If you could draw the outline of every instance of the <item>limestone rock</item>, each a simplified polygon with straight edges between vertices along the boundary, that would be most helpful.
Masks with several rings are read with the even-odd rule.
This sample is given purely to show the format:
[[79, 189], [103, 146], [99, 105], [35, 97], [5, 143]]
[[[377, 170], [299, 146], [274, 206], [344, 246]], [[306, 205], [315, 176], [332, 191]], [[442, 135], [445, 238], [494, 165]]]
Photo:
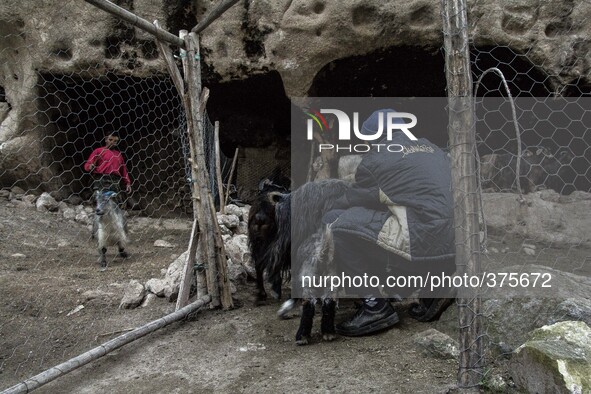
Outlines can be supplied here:
[[248, 226], [247, 222], [241, 221], [238, 226], [235, 230], [236, 234], [241, 235], [241, 234], [248, 235]]
[[15, 186], [13, 187], [12, 187], [10, 191], [15, 195], [20, 195], [25, 194], [25, 192], [21, 187]]
[[135, 280], [131, 280], [125, 288], [124, 295], [120, 303], [120, 308], [127, 309], [132, 309], [140, 305], [145, 295], [145, 289], [143, 285], [139, 281]]
[[59, 206], [57, 202], [49, 193], [45, 192], [39, 196], [39, 197], [36, 202], [36, 207], [38, 211], [54, 211], [58, 210]]
[[92, 224], [92, 220], [88, 215], [85, 210], [83, 210], [76, 214], [75, 219], [76, 221], [81, 223], [84, 224]]
[[512, 193], [486, 193], [482, 194], [484, 214], [487, 224], [490, 228], [509, 233], [520, 235], [530, 239], [557, 244], [567, 244], [578, 245], [582, 243], [591, 243], [591, 200], [582, 199], [566, 203], [555, 202], [553, 198], [548, 200], [544, 193], [549, 194], [548, 190], [527, 194], [526, 199], [528, 204], [520, 204]]
[[229, 257], [227, 260], [228, 270], [228, 275], [229, 279], [235, 282], [245, 282], [247, 277], [247, 274], [245, 269], [243, 265], [234, 263]]
[[586, 324], [582, 322], [565, 321], [537, 329], [531, 333], [530, 339], [516, 350], [511, 362], [511, 369], [515, 383], [529, 392], [568, 393], [574, 394], [591, 392], [591, 328]]
[[[551, 268], [537, 265], [505, 267], [503, 272], [536, 272], [552, 275], [552, 293], [548, 293], [549, 289], [543, 289], [547, 292], [538, 294], [528, 290], [529, 297], [522, 291], [503, 288], [502, 294], [498, 293], [496, 298], [483, 298], [482, 303], [482, 309], [486, 323], [487, 335], [493, 344], [499, 345], [504, 342], [503, 349], [496, 349], [502, 353], [513, 350], [524, 342], [531, 331], [537, 328], [563, 321], [578, 320], [591, 326], [591, 278], [559, 271]], [[450, 335], [456, 335], [458, 331], [457, 308], [450, 307], [444, 313], [436, 324], [437, 329]]]
[[230, 204], [225, 207], [225, 214], [228, 215], [233, 215], [239, 218], [239, 219], [243, 219], [243, 212], [241, 208], [236, 205], [232, 204]]
[[180, 287], [180, 283], [185, 263], [189, 251], [185, 251], [176, 259], [169, 266], [166, 272], [164, 280], [166, 284], [164, 290], [164, 297], [166, 297], [169, 302], [174, 302], [177, 298]]
[[154, 241], [154, 246], [156, 247], [169, 248], [173, 248], [176, 246], [165, 240], [159, 240], [161, 239]]
[[242, 216], [244, 221], [248, 223], [249, 213], [251, 207], [250, 205], [246, 205], [242, 207], [240, 207], [240, 208], [242, 212]]
[[38, 198], [37, 196], [30, 194], [26, 194], [28, 195], [24, 195], [21, 200], [26, 203], [32, 206], [35, 206], [35, 202]]
[[152, 293], [147, 293], [143, 301], [140, 306], [140, 307], [144, 308], [150, 306], [157, 297], [156, 295]]
[[234, 263], [242, 265], [248, 274], [254, 278], [256, 278], [256, 274], [254, 269], [254, 265], [248, 245], [248, 240], [246, 235], [239, 235], [232, 237], [229, 241], [225, 243], [225, 248], [227, 253], [230, 258]]
[[163, 297], [164, 295], [165, 289], [167, 284], [165, 280], [153, 278], [149, 280], [146, 283], [145, 287], [147, 291], [154, 294], [159, 297]]
[[240, 221], [238, 216], [231, 214], [217, 214], [217, 216], [218, 224], [222, 224], [228, 228], [229, 229], [233, 229], [237, 227], [238, 227]]
[[439, 359], [457, 359], [459, 356], [459, 346], [457, 342], [449, 336], [434, 329], [429, 329], [413, 336], [413, 342], [427, 353]]
[[62, 212], [63, 217], [67, 220], [75, 220], [76, 218], [76, 213], [74, 209], [69, 207], [67, 208], [65, 208]]

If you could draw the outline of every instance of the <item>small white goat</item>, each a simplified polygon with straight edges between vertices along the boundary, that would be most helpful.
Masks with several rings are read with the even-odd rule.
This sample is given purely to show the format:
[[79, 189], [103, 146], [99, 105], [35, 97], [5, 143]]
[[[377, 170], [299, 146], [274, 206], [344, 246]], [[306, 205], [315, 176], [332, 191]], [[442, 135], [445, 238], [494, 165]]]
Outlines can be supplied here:
[[99, 261], [102, 270], [106, 269], [107, 265], [106, 256], [107, 246], [118, 245], [119, 257], [128, 258], [128, 253], [124, 250], [129, 242], [127, 231], [127, 223], [122, 211], [114, 200], [112, 199], [118, 194], [112, 191], [96, 191], [95, 195], [96, 199], [96, 208], [93, 229], [98, 241]]

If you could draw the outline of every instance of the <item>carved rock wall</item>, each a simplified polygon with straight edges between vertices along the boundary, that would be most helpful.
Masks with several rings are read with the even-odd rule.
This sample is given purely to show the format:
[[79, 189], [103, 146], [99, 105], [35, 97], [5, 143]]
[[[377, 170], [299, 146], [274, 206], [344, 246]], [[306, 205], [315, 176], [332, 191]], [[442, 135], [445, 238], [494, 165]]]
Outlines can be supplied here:
[[[441, 46], [442, 38], [439, 3], [422, 0], [401, 1], [361, 0], [332, 1], [318, 0], [241, 0], [203, 32], [201, 40], [204, 75], [209, 84], [248, 78], [255, 74], [279, 73], [287, 96], [295, 97], [308, 95], [316, 75], [335, 60], [378, 53], [388, 48], [413, 47], [436, 53]], [[52, 126], [38, 111], [38, 82], [41, 74], [70, 75], [83, 79], [101, 78], [107, 73], [144, 78], [165, 74], [165, 67], [149, 35], [119, 22], [112, 16], [82, 1], [34, 0], [6, 0], [0, 3], [0, 182], [10, 184], [28, 175], [31, 183], [45, 181], [53, 176], [45, 161], [41, 141]], [[550, 90], [560, 92], [565, 83], [591, 87], [589, 60], [591, 47], [591, 3], [559, 0], [504, 0], [500, 1], [469, 1], [470, 36], [475, 47], [483, 48], [504, 47], [507, 51], [525, 55], [535, 67], [536, 78]], [[118, 4], [149, 20], [159, 19], [163, 26], [176, 34], [181, 27], [189, 29], [218, 2], [213, 0], [116, 0]], [[400, 66], [408, 62], [403, 52], [395, 60]]]

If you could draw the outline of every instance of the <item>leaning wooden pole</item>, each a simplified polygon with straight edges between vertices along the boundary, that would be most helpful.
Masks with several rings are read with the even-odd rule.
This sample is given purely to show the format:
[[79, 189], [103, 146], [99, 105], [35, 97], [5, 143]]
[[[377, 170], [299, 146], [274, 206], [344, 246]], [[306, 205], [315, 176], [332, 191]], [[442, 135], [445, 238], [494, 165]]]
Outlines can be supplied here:
[[225, 213], [225, 203], [224, 199], [222, 174], [221, 161], [221, 152], [219, 138], [219, 121], [215, 121], [214, 130], [214, 142], [215, 150], [216, 172], [217, 188], [219, 203], [219, 212], [223, 214]]
[[238, 157], [239, 150], [238, 146], [235, 150], [235, 153], [233, 159], [229, 176], [226, 191], [225, 199], [225, 203], [227, 206], [229, 200], [230, 194], [230, 187], [234, 173]]
[[28, 393], [68, 373], [102, 357], [109, 353], [172, 323], [184, 319], [190, 314], [196, 312], [211, 301], [210, 295], [208, 295], [181, 309], [109, 341], [61, 364], [58, 365], [7, 389], [0, 394], [7, 394]]
[[186, 59], [186, 68], [185, 83], [187, 87], [187, 95], [190, 106], [190, 113], [187, 114], [190, 119], [190, 139], [193, 140], [191, 156], [193, 165], [196, 166], [196, 178], [192, 182], [197, 182], [199, 195], [197, 202], [201, 239], [200, 239], [206, 272], [208, 292], [212, 298], [212, 306], [217, 307], [221, 305], [218, 278], [218, 271], [214, 235], [215, 227], [212, 221], [216, 219], [211, 215], [209, 177], [206, 165], [204, 142], [204, 130], [203, 115], [201, 98], [202, 94], [201, 79], [200, 56], [198, 36], [192, 32], [185, 37]]
[[[197, 215], [197, 200], [198, 192], [196, 183], [191, 182], [191, 188], [193, 208], [193, 222], [188, 251], [181, 277], [179, 293], [176, 305], [176, 310], [180, 309], [188, 304], [191, 286], [193, 279], [193, 271], [196, 261], [196, 257], [199, 240], [199, 227]], [[158, 48], [166, 63], [170, 75], [182, 101], [185, 109], [187, 115], [190, 110], [187, 97], [185, 93], [185, 85], [173, 57], [170, 47], [161, 41], [156, 39]], [[198, 272], [197, 283], [197, 296], [201, 297], [207, 294], [206, 282], [203, 270]], [[191, 179], [196, 179], [196, 167], [191, 163]], [[186, 35], [186, 31], [180, 31], [181, 38]], [[154, 26], [159, 27], [158, 21], [154, 21]]]
[[[457, 269], [460, 274], [475, 275], [480, 274], [479, 205], [476, 165], [476, 148], [474, 128], [474, 114], [466, 0], [442, 0], [442, 12], [448, 95], [449, 115], [448, 133], [451, 150], [452, 172], [452, 186], [455, 205], [454, 209]], [[477, 388], [482, 379], [483, 357], [481, 315], [481, 302], [477, 289], [463, 289], [458, 301], [459, 310], [460, 362], [458, 376], [458, 386], [463, 389]]]
[[228, 9], [233, 5], [237, 3], [240, 0], [222, 0], [211, 12], [204, 16], [202, 20], [190, 31], [197, 34], [198, 34], [211, 24], [215, 20], [219, 17]]
[[107, 0], [84, 0], [88, 3], [109, 13], [114, 16], [127, 22], [153, 35], [158, 39], [180, 47], [184, 47], [184, 41], [178, 37], [158, 27], [146, 20], [121, 7], [118, 6]]

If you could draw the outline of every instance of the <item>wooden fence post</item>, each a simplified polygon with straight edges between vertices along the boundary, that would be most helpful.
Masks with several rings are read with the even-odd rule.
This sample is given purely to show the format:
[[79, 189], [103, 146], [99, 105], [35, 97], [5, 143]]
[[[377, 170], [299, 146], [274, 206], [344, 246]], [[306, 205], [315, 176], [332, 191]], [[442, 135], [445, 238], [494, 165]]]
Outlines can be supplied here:
[[[476, 165], [476, 146], [474, 128], [474, 112], [471, 69], [468, 35], [467, 8], [465, 0], [442, 0], [442, 11], [449, 112], [448, 132], [452, 166], [452, 186], [455, 205], [454, 209], [457, 269], [460, 274], [475, 275], [480, 274], [479, 204]], [[458, 374], [458, 384], [460, 388], [467, 389], [478, 387], [482, 379], [482, 365], [483, 355], [481, 327], [481, 301], [477, 289], [463, 289], [458, 301], [459, 317], [460, 364]]]

